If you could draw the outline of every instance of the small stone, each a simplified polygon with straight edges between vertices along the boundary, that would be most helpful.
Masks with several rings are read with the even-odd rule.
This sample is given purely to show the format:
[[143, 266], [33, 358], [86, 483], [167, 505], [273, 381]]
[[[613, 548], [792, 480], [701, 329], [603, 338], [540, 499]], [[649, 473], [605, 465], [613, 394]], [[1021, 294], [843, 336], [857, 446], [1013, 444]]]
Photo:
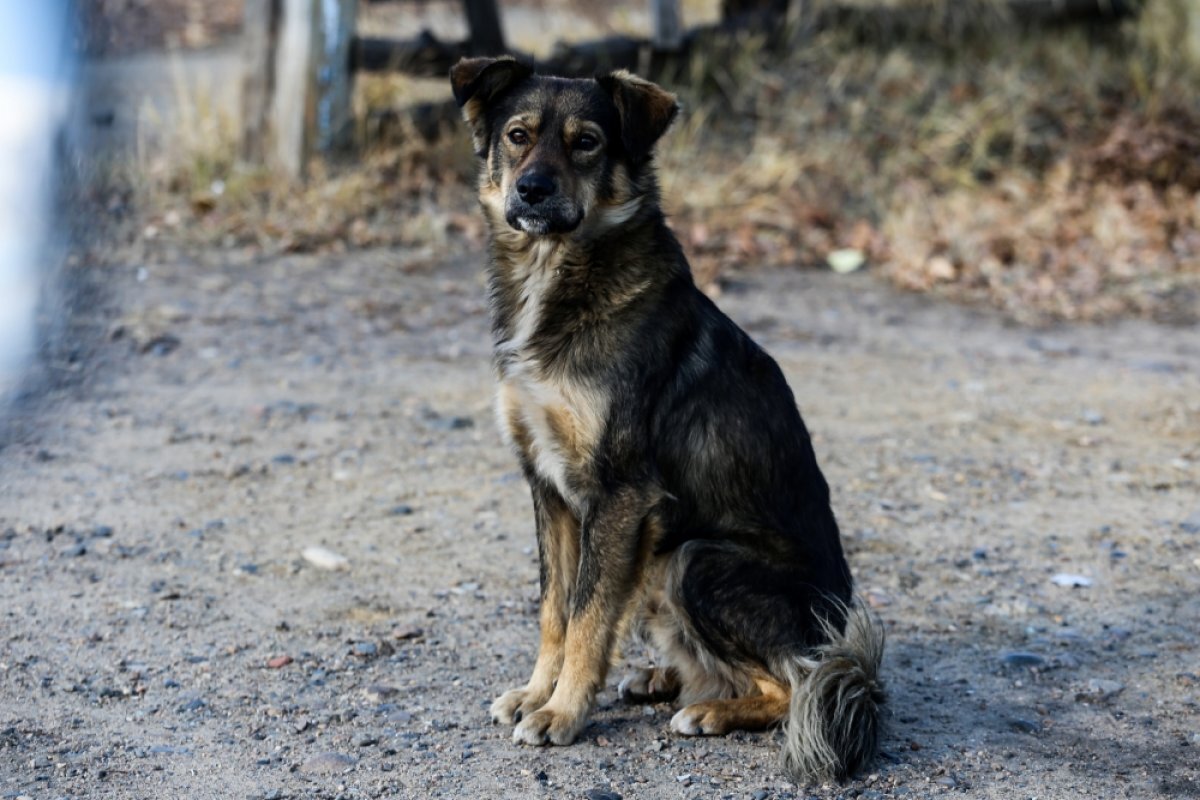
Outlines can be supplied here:
[[79, 543], [60, 551], [63, 557], [80, 557], [86, 555], [88, 551], [86, 545]]
[[1008, 667], [1024, 667], [1029, 668], [1042, 666], [1046, 660], [1041, 656], [1033, 653], [1021, 651], [1011, 651], [1001, 655], [1001, 660], [1004, 665]]
[[935, 779], [934, 783], [948, 788], [952, 788], [958, 785], [957, 780], [952, 776], [946, 774]]
[[1036, 722], [1019, 718], [1008, 719], [1008, 724], [1011, 729], [1017, 732], [1022, 733], [1034, 734], [1041, 730], [1040, 725]]
[[770, 795], [769, 791], [764, 789], [756, 790], [752, 795], [752, 800], [766, 800]]
[[394, 629], [392, 633], [393, 638], [399, 640], [411, 640], [420, 638], [424, 635], [424, 631], [420, 627], [410, 626], [401, 626]]
[[300, 765], [299, 770], [307, 774], [334, 774], [343, 772], [354, 766], [358, 762], [354, 757], [337, 752], [330, 751], [311, 756]]
[[832, 251], [827, 255], [826, 260], [831, 269], [840, 274], [848, 274], [861, 268], [866, 260], [864, 253], [858, 249], [846, 248]]
[[113, 536], [114, 530], [111, 526], [103, 525], [97, 525], [92, 529], [91, 536], [94, 538], [110, 538]]
[[358, 747], [370, 747], [376, 745], [381, 740], [376, 736], [367, 735], [359, 739], [357, 743]]
[[869, 606], [876, 609], [888, 607], [893, 603], [892, 599], [883, 591], [879, 589], [869, 589], [866, 593], [866, 599]]
[[1181, 522], [1179, 527], [1185, 532], [1193, 534], [1200, 533], [1200, 510], [1198, 510]]
[[394, 516], [405, 516], [413, 514], [414, 510], [412, 506], [405, 504], [399, 504], [390, 508], [390, 514]]
[[189, 712], [198, 711], [206, 707], [207, 705], [206, 701], [201, 698], [195, 698], [179, 706], [179, 712]]
[[1066, 573], [1059, 573], [1050, 578], [1053, 583], [1059, 586], [1075, 588], [1076, 587], [1090, 587], [1093, 583], [1092, 579], [1085, 576]]
[[373, 700], [380, 701], [395, 695], [398, 691], [397, 687], [381, 684], [371, 684], [364, 691], [368, 698]]
[[1103, 703], [1120, 694], [1125, 689], [1124, 685], [1116, 681], [1105, 679], [1090, 679], [1085, 687], [1076, 693], [1076, 702]]
[[600, 787], [596, 787], [586, 791], [584, 797], [588, 800], [623, 800], [621, 795], [613, 791]]
[[367, 658], [372, 657], [378, 654], [378, 646], [371, 642], [355, 642], [352, 648], [353, 655]]
[[289, 453], [282, 453], [275, 456], [271, 459], [273, 463], [280, 465], [293, 465], [296, 461], [295, 456]]
[[1087, 425], [1097, 426], [1103, 424], [1106, 420], [1103, 414], [1094, 409], [1086, 409], [1081, 412], [1081, 418]]
[[281, 655], [272, 658], [267, 661], [268, 668], [273, 669], [280, 669], [294, 662], [293, 659], [290, 655]]
[[344, 556], [323, 546], [314, 545], [305, 548], [301, 553], [304, 559], [318, 568], [332, 571], [343, 570], [349, 568], [349, 560]]

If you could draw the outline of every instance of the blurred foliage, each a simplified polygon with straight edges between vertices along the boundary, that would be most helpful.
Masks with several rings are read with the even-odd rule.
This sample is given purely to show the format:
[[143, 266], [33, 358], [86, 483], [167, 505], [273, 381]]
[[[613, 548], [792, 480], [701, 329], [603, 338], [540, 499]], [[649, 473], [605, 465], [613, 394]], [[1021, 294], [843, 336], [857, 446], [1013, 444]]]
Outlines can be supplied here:
[[[860, 31], [846, 28], [814, 34], [785, 54], [765, 47], [762, 37], [743, 35], [728, 51], [693, 60], [660, 80], [680, 92], [686, 110], [660, 151], [666, 205], [702, 284], [715, 292], [729, 270], [821, 264], [837, 248], [862, 251], [870, 267], [903, 288], [996, 305], [1020, 320], [1099, 319], [1132, 313], [1189, 322], [1200, 314], [1200, 79], [1188, 41], [1188, 0], [1148, 0], [1140, 17], [1118, 25], [1031, 30], [1013, 25], [991, 0], [971, 0], [980, 16], [954, 39], [916, 35], [865, 43]], [[402, 245], [433, 247], [478, 246], [484, 234], [473, 200], [473, 165], [466, 135], [455, 122], [436, 122], [452, 110], [443, 104], [420, 124], [405, 114], [394, 116], [388, 142], [370, 141], [356, 164], [318, 170], [303, 186], [236, 162], [234, 132], [194, 126], [201, 134], [170, 158], [143, 158], [128, 174], [140, 235], [187, 243], [218, 243], [276, 251]], [[360, 81], [358, 100], [364, 121], [400, 104], [445, 98], [441, 84], [375, 77]]]

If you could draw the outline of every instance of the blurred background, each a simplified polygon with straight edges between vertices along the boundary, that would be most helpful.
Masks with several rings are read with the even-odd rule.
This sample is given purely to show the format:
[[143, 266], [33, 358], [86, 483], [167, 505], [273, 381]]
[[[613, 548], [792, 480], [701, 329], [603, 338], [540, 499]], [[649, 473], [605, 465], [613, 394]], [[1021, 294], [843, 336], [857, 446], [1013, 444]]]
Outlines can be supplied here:
[[95, 217], [121, 239], [197, 241], [274, 252], [401, 245], [478, 247], [482, 231], [472, 209], [472, 162], [446, 89], [445, 67], [461, 54], [509, 50], [538, 58], [549, 68], [585, 75], [613, 65], [637, 68], [679, 92], [687, 110], [661, 148], [666, 204], [702, 283], [714, 290], [730, 268], [811, 268], [867, 269], [901, 288], [995, 307], [1024, 322], [1140, 316], [1192, 322], [1200, 306], [1197, 192], [1200, 188], [1200, 20], [1191, 0], [773, 0], [434, 2], [294, 2], [290, 0], [95, 0], [82, 4], [75, 36], [86, 65], [83, 101], [75, 105], [81, 187], [105, 211]]

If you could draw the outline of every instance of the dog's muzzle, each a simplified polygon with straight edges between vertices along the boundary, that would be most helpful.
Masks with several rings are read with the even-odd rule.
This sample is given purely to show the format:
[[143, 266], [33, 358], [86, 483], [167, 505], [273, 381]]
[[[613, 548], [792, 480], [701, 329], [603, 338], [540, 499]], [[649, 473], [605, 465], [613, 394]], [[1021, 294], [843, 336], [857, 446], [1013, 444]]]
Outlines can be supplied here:
[[571, 200], [560, 193], [557, 181], [552, 175], [538, 171], [530, 171], [521, 176], [516, 182], [506, 201], [506, 220], [514, 228], [534, 236], [567, 233], [577, 228], [582, 221], [583, 213]]

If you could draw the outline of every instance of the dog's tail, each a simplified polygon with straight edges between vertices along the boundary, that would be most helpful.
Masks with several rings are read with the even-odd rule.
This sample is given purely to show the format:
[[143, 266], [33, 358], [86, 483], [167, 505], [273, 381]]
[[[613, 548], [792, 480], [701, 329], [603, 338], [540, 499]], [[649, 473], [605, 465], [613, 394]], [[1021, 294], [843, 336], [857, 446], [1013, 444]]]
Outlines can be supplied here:
[[854, 774], [872, 760], [878, 749], [883, 725], [882, 713], [886, 695], [879, 673], [885, 639], [882, 623], [856, 601], [845, 612], [845, 629], [840, 632], [830, 620], [823, 621], [827, 642], [804, 657], [798, 657], [786, 667], [792, 691], [789, 716], [785, 726], [784, 765], [791, 776], [800, 784], [826, 779], [842, 779]]

